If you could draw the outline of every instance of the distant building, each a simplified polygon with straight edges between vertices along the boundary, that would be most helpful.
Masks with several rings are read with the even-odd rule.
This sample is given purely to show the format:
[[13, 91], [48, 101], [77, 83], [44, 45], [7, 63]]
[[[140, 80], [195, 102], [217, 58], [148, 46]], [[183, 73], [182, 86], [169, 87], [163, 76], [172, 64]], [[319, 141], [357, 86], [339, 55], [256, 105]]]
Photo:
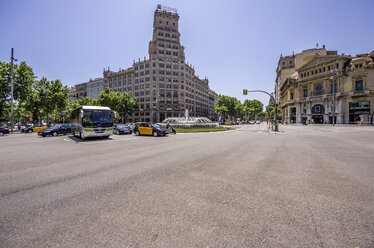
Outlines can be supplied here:
[[280, 94], [279, 96], [280, 89], [287, 78], [291, 76], [296, 70], [313, 59], [316, 53], [317, 54], [322, 56], [327, 55], [336, 55], [338, 51], [327, 51], [324, 44], [322, 48], [315, 48], [304, 50], [300, 53], [295, 54], [288, 56], [281, 56], [278, 62], [278, 65], [276, 69], [275, 92], [275, 97], [278, 103], [279, 102]]
[[[300, 123], [305, 122], [325, 124], [331, 124], [333, 121], [333, 113], [335, 112], [334, 123], [343, 124], [352, 124], [362, 120], [366, 124], [373, 124], [374, 84], [374, 51], [369, 54], [361, 54], [354, 57], [343, 54], [339, 55], [335, 52], [326, 51], [326, 53], [316, 52], [309, 57], [304, 57], [307, 62], [302, 61], [301, 65], [297, 66], [293, 72], [276, 82], [276, 90], [278, 99], [283, 110], [282, 115], [283, 120], [287, 122]], [[335, 68], [335, 111], [333, 103], [333, 65]], [[289, 70], [292, 68], [281, 68], [280, 71], [285, 70]], [[282, 73], [277, 70], [277, 78]], [[281, 66], [284, 62], [280, 60]]]
[[76, 98], [79, 99], [84, 97], [87, 96], [87, 83], [83, 83], [75, 85], [76, 89]]
[[74, 86], [72, 86], [69, 90], [68, 100], [73, 100], [77, 99], [76, 87]]
[[104, 82], [103, 78], [96, 78], [92, 80], [89, 80], [89, 82], [87, 82], [87, 96], [93, 98], [93, 99], [97, 99], [99, 94], [103, 91]]

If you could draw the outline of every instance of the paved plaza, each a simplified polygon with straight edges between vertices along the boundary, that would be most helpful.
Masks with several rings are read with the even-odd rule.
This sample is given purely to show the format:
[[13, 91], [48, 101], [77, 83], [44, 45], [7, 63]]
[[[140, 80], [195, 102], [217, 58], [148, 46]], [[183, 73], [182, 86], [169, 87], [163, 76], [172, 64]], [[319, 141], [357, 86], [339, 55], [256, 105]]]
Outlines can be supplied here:
[[33, 134], [18, 134], [0, 137], [1, 156], [0, 169], [0, 247], [330, 247], [374, 247], [374, 127], [340, 126], [302, 126], [280, 125], [280, 133], [269, 132], [265, 123], [257, 125], [243, 125], [226, 132], [177, 134], [163, 137], [114, 136], [106, 140], [92, 140], [82, 141], [69, 135], [43, 138]]

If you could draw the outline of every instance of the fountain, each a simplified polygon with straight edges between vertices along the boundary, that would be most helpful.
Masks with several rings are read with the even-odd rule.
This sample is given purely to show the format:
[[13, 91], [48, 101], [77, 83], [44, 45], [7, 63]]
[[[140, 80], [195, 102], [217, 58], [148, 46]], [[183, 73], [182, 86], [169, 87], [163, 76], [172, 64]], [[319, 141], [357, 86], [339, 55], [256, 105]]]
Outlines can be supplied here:
[[183, 117], [169, 117], [162, 121], [162, 125], [164, 126], [169, 122], [172, 127], [176, 128], [215, 128], [219, 127], [219, 124], [217, 123], [212, 122], [212, 121], [205, 117], [191, 117], [190, 118], [188, 109], [186, 109], [185, 112], [185, 116]]

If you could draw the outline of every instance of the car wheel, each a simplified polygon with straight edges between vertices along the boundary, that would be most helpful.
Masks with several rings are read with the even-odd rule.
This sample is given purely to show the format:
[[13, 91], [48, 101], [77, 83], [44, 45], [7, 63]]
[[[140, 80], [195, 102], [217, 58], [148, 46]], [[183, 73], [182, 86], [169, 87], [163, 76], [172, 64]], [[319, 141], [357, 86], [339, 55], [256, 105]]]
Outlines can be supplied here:
[[75, 138], [75, 133], [76, 132], [72, 131], [72, 134]]
[[52, 134], [53, 136], [57, 136], [59, 134], [57, 132], [53, 132]]
[[46, 134], [41, 135], [44, 137], [46, 137]]
[[158, 136], [158, 133], [157, 132], [153, 132], [153, 136], [156, 137]]
[[138, 136], [140, 135], [139, 131], [136, 131], [135, 135], [136, 133], [136, 136]]
[[1, 131], [0, 136], [4, 136], [4, 132], [3, 134]]

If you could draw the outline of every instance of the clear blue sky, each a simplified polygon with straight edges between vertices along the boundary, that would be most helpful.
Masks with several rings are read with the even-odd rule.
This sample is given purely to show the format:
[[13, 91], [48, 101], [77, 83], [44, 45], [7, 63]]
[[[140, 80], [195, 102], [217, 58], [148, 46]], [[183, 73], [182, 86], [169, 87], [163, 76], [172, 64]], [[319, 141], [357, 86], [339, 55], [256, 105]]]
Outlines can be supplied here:
[[[209, 78], [211, 87], [218, 93], [237, 97], [241, 100], [247, 99], [242, 95], [242, 89], [262, 89], [272, 92], [274, 88], [275, 70], [280, 54], [287, 55], [315, 47], [316, 43], [325, 44], [328, 49], [349, 54], [365, 53], [374, 50], [374, 21], [373, 16], [374, 0], [315, 0], [311, 1], [291, 0], [260, 1], [240, 0], [225, 1], [221, 0], [173, 0], [59, 0], [0, 0], [0, 61], [9, 61], [11, 48], [15, 47], [15, 57], [33, 67], [35, 74], [40, 78], [44, 76], [51, 80], [59, 79], [65, 84], [71, 86], [75, 84], [85, 82], [90, 78], [102, 76], [102, 69], [109, 66], [112, 70], [130, 67], [134, 60], [148, 55], [148, 43], [152, 37], [153, 12], [158, 4], [177, 8], [180, 16], [180, 24], [181, 42], [185, 47], [186, 60], [194, 66], [198, 76]], [[268, 96], [257, 93], [247, 96], [248, 100], [256, 98], [267, 104]]]

